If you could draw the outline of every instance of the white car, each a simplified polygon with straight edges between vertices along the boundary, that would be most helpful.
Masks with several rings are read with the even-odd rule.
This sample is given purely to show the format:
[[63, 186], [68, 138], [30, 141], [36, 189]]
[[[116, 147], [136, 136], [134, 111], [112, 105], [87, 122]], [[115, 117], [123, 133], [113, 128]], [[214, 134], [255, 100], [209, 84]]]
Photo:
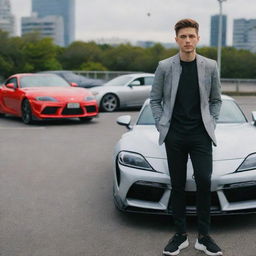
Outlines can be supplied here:
[[154, 78], [154, 74], [142, 73], [138, 73], [136, 74], [132, 74], [122, 75], [115, 78], [109, 81], [104, 85], [99, 87], [95, 87], [90, 89], [92, 93], [95, 97], [100, 108], [100, 110], [110, 112], [114, 111], [120, 108], [127, 107], [138, 107], [142, 106], [144, 102], [149, 96], [153, 82]]
[[[164, 214], [171, 214], [171, 209], [167, 209], [171, 191], [171, 186], [165, 149], [164, 145], [158, 146], [158, 138], [159, 134], [155, 127], [151, 109], [147, 99], [140, 112], [138, 118], [134, 126], [130, 126], [131, 116], [120, 116], [116, 122], [127, 127], [129, 131], [125, 133], [116, 145], [113, 160], [113, 194], [115, 203], [118, 208], [123, 211]], [[249, 213], [256, 212], [256, 112], [253, 112], [253, 122], [248, 122], [245, 116], [236, 103], [235, 100], [227, 96], [222, 96], [223, 102], [216, 130], [216, 134], [218, 146], [213, 148], [213, 163], [212, 184], [211, 188], [212, 196], [211, 214], [221, 215]], [[196, 186], [193, 174], [193, 169], [190, 159], [188, 165], [186, 189], [187, 199], [186, 213], [192, 215], [196, 213]]]

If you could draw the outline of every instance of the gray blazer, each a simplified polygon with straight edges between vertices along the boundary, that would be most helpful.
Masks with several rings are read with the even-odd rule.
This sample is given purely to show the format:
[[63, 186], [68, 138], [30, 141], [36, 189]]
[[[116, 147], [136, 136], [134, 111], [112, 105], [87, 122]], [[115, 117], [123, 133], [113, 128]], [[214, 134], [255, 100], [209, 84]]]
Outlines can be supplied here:
[[[157, 130], [159, 131], [159, 145], [163, 144], [164, 141], [169, 129], [172, 117], [173, 110], [177, 92], [179, 80], [181, 72], [180, 58], [179, 54], [164, 60], [160, 61], [155, 73], [155, 77], [150, 95], [150, 103]], [[213, 144], [217, 145], [215, 134], [214, 132], [222, 103], [221, 98], [220, 81], [216, 61], [207, 58], [197, 54], [196, 56], [198, 75], [200, 99], [200, 106], [203, 123], [207, 132], [212, 140]]]

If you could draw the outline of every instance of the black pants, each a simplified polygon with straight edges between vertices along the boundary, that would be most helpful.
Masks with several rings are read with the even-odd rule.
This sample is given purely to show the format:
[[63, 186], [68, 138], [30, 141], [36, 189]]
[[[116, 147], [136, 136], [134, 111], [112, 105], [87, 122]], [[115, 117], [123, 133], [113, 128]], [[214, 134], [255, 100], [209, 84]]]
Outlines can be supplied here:
[[169, 129], [169, 131], [165, 140], [165, 144], [172, 187], [171, 193], [170, 204], [177, 233], [185, 233], [186, 229], [185, 208], [186, 208], [185, 195], [185, 189], [187, 169], [187, 165], [188, 155], [190, 155], [194, 171], [194, 175], [197, 188], [197, 204], [196, 202], [198, 221], [198, 232], [203, 235], [207, 235], [209, 232], [210, 223], [211, 187], [212, 161], [212, 142], [206, 131], [200, 134], [194, 135], [182, 135]]

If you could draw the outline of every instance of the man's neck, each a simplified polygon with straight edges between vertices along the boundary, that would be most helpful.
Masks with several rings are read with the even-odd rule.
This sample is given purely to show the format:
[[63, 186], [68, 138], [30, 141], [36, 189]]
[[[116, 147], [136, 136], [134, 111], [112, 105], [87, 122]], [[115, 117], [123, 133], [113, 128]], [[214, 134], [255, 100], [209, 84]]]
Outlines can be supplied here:
[[196, 52], [185, 53], [180, 51], [179, 53], [180, 57], [180, 58], [182, 61], [189, 62], [195, 60], [196, 56]]

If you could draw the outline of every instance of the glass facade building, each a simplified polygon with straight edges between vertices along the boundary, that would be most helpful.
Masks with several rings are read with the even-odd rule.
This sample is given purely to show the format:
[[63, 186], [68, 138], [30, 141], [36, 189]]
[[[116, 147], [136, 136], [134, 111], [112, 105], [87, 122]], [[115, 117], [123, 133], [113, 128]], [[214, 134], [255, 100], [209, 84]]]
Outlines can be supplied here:
[[61, 16], [48, 16], [40, 18], [39, 18], [35, 16], [30, 16], [32, 17], [22, 17], [22, 35], [24, 35], [28, 33], [37, 32], [39, 33], [42, 38], [49, 37], [53, 39], [55, 44], [59, 45], [60, 46], [64, 46], [64, 31], [63, 20]]
[[53, 15], [56, 16], [60, 16], [63, 18], [64, 26], [64, 42], [65, 46], [66, 46], [73, 42], [75, 37], [75, 0], [32, 0], [32, 12], [38, 14], [36, 15], [40, 18]]
[[249, 50], [253, 52], [256, 52], [256, 19], [248, 19], [250, 20], [242, 19], [235, 19], [233, 25], [233, 46], [238, 49], [245, 49]]
[[[211, 27], [210, 42], [210, 46], [215, 47], [219, 46], [218, 45], [218, 40], [219, 22], [219, 15], [214, 15], [212, 16], [211, 17]], [[222, 15], [222, 46], [224, 46], [224, 48], [227, 44], [226, 45], [227, 29], [227, 17], [226, 15]]]
[[9, 33], [10, 36], [15, 36], [15, 19], [11, 12], [11, 9], [10, 0], [0, 0], [0, 29]]

